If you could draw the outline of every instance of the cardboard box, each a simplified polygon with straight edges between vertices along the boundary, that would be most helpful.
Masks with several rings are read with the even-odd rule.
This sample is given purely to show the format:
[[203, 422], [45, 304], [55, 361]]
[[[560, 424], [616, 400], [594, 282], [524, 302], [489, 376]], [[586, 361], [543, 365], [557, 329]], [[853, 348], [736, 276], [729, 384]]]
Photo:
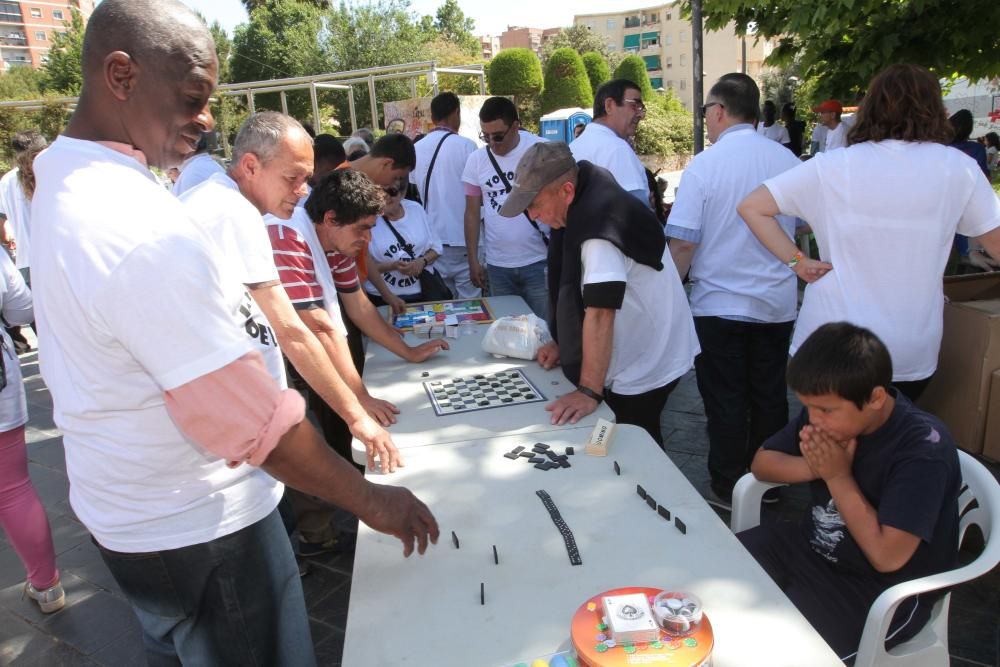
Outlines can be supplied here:
[[991, 460], [1000, 461], [1000, 370], [993, 372], [989, 398], [984, 443], [983, 455]]
[[[944, 307], [943, 336], [939, 357], [938, 367], [933, 380], [919, 400], [919, 406], [944, 420], [959, 447], [973, 454], [983, 453], [991, 386], [993, 373], [1000, 368], [1000, 273], [980, 275], [949, 277], [944, 279], [944, 291], [949, 300]], [[1000, 445], [993, 445], [991, 451], [995, 451]]]

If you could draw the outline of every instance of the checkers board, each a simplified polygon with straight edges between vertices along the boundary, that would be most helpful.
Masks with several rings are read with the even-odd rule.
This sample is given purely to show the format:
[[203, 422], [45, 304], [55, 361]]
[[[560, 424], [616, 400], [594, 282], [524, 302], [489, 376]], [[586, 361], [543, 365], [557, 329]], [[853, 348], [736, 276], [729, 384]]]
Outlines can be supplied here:
[[521, 370], [513, 369], [495, 373], [481, 374], [447, 380], [427, 381], [423, 383], [437, 416], [443, 416], [507, 406], [548, 400], [527, 378]]

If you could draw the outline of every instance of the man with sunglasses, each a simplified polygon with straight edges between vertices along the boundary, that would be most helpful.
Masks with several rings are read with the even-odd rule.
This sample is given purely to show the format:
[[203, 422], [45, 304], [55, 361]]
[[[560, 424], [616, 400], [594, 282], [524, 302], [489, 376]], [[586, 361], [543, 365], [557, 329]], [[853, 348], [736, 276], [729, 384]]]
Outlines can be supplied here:
[[[797, 303], [796, 276], [753, 237], [735, 209], [739, 202], [765, 180], [800, 164], [792, 151], [756, 132], [753, 125], [759, 111], [759, 88], [747, 75], [735, 73], [722, 76], [709, 92], [702, 110], [712, 148], [696, 156], [685, 170], [666, 229], [673, 258], [682, 279], [690, 271], [690, 304], [702, 351], [695, 363], [698, 386], [705, 405], [710, 446], [708, 465], [712, 481], [708, 501], [725, 508], [729, 504], [734, 483], [743, 475], [761, 442], [783, 427], [789, 417], [785, 383], [785, 368]], [[786, 234], [793, 237], [795, 220], [785, 217], [781, 222]]]
[[530, 147], [545, 140], [520, 129], [517, 109], [512, 101], [504, 97], [491, 97], [483, 105], [479, 113], [482, 141], [487, 144], [470, 155], [461, 176], [465, 187], [466, 203], [464, 216], [466, 248], [479, 248], [481, 223], [485, 230], [486, 268], [481, 265], [475, 253], [469, 253], [469, 265], [473, 284], [485, 288], [488, 276], [491, 295], [514, 295], [522, 297], [535, 314], [544, 318], [547, 313], [546, 263], [548, 236], [547, 228], [530, 218], [526, 212], [512, 219], [502, 218], [498, 212], [508, 197], [517, 163]]
[[645, 203], [649, 202], [649, 188], [644, 166], [639, 160], [630, 142], [634, 138], [639, 122], [645, 118], [646, 107], [642, 99], [641, 89], [633, 82], [626, 79], [615, 79], [602, 85], [596, 92], [593, 109], [594, 121], [588, 125], [581, 135], [569, 145], [576, 161], [586, 160], [611, 172], [621, 187]]

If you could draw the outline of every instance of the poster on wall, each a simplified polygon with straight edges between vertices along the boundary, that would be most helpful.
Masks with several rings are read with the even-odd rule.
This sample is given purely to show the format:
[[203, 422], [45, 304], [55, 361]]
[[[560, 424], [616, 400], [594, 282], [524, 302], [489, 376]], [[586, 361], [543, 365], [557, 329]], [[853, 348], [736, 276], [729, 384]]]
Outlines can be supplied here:
[[[433, 128], [430, 109], [431, 97], [424, 97], [383, 103], [383, 116], [386, 122], [385, 127], [386, 131], [402, 132], [412, 139], [419, 134], [425, 134]], [[461, 110], [461, 125], [458, 133], [482, 145], [479, 136], [480, 130], [478, 114], [482, 105], [490, 96], [467, 95], [460, 96]]]

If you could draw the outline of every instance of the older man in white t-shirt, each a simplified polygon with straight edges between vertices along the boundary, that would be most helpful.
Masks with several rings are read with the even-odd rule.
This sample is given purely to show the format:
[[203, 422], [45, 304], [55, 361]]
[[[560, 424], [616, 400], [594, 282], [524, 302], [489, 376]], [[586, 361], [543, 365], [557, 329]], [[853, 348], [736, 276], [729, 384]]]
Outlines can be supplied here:
[[[464, 228], [465, 193], [462, 181], [462, 174], [469, 157], [477, 148], [475, 142], [458, 133], [461, 123], [461, 107], [459, 97], [451, 92], [442, 92], [431, 100], [431, 117], [436, 126], [420, 141], [415, 143], [416, 167], [410, 174], [410, 182], [416, 185], [435, 234], [443, 242], [443, 250], [435, 262], [435, 268], [456, 298], [473, 298], [481, 295], [481, 290], [471, 280]], [[478, 248], [472, 251], [478, 253]]]
[[37, 242], [32, 249], [41, 370], [54, 399], [54, 419], [63, 433], [72, 509], [94, 536], [102, 557], [138, 617], [149, 662], [172, 663], [315, 665], [304, 602], [294, 560], [276, 508], [284, 481], [346, 507], [379, 529], [402, 537], [408, 554], [416, 537], [421, 551], [438, 530], [429, 512], [405, 490], [369, 483], [323, 445], [305, 417], [299, 394], [279, 389], [246, 336], [240, 280], [219, 257], [214, 242], [188, 218], [181, 203], [162, 189], [147, 165], [169, 169], [193, 151], [198, 135], [214, 126], [209, 106], [218, 70], [212, 37], [199, 17], [175, 0], [104, 0], [90, 16], [83, 44], [83, 85], [79, 103], [64, 133], [35, 161], [37, 182], [32, 214]]
[[[790, 150], [753, 129], [759, 101], [759, 88], [749, 76], [734, 73], [723, 76], [708, 92], [704, 117], [712, 147], [696, 156], [684, 171], [666, 230], [674, 262], [680, 276], [690, 275], [690, 304], [702, 351], [695, 364], [699, 390], [704, 402], [710, 446], [708, 464], [711, 480], [710, 502], [728, 507], [735, 482], [743, 475], [762, 442], [785, 425], [788, 419], [785, 373], [789, 342], [796, 314], [797, 296], [795, 275], [754, 238], [737, 213], [736, 205], [765, 180], [797, 166], [799, 161]], [[783, 233], [794, 236], [795, 218], [781, 217]]]
[[611, 172], [621, 187], [648, 205], [650, 194], [645, 170], [629, 141], [635, 134], [639, 123], [646, 116], [641, 90], [634, 82], [624, 79], [617, 79], [605, 83], [597, 91], [594, 102], [594, 119], [570, 145], [570, 150], [577, 161], [586, 160]]

